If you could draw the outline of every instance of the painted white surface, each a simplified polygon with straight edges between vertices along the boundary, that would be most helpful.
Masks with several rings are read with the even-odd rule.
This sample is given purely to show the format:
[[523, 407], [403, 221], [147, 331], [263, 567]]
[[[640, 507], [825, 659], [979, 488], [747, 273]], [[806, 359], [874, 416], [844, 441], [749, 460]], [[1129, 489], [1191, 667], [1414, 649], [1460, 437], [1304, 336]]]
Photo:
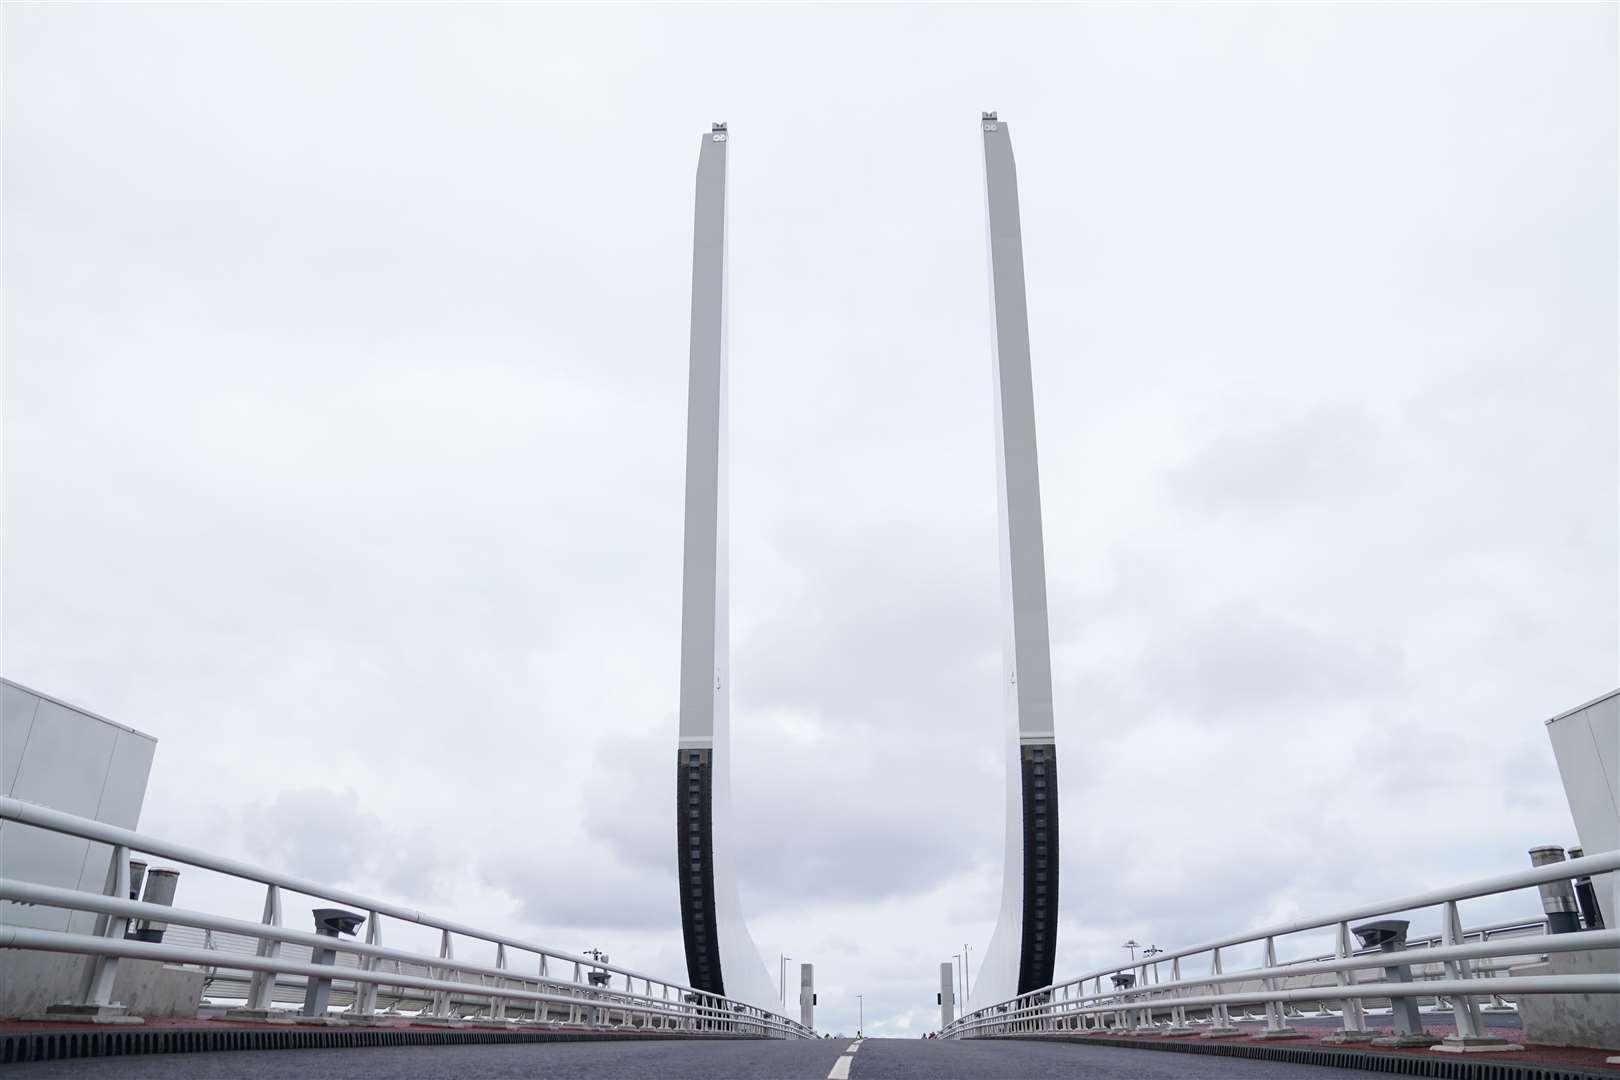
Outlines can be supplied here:
[[1003, 891], [997, 923], [974, 981], [971, 996], [989, 1004], [1012, 997], [1017, 990], [1022, 945], [1023, 845], [1020, 746], [1025, 740], [1042, 744], [1054, 741], [1051, 667], [1031, 362], [1015, 164], [1006, 123], [986, 120], [982, 125], [986, 219], [990, 251], [991, 301], [1003, 631], [1003, 704], [1005, 724], [1005, 829]]
[[[1620, 849], [1620, 689], [1546, 722], [1547, 728], [1580, 845], [1588, 855]], [[1594, 883], [1605, 926], [1614, 927], [1620, 906], [1620, 874], [1595, 875]]]
[[711, 749], [711, 827], [717, 941], [725, 995], [773, 1012], [780, 1007], [777, 988], [747, 928], [738, 896], [734, 842], [736, 830], [731, 809], [729, 717], [729, 555], [727, 493], [728, 455], [727, 225], [726, 168], [729, 135], [708, 132], [702, 138], [696, 184], [684, 547], [679, 742], [680, 749]]
[[[0, 679], [0, 778], [5, 796], [80, 815], [123, 828], [137, 829], [156, 744], [152, 737], [8, 681]], [[98, 890], [104, 887], [110, 849], [102, 844], [7, 822], [0, 824], [0, 875], [59, 887]], [[92, 914], [0, 903], [0, 923], [23, 927], [90, 932], [95, 922]]]

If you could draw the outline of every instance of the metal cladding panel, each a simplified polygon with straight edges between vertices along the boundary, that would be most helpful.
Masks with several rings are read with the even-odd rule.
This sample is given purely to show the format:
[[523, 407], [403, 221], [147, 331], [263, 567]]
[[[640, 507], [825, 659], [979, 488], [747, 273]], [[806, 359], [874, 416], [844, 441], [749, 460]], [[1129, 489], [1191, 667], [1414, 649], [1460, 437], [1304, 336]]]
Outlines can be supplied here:
[[[738, 895], [734, 831], [730, 805], [729, 700], [728, 384], [726, 163], [729, 136], [719, 125], [701, 141], [696, 183], [690, 351], [678, 750], [707, 752], [708, 768], [701, 808], [707, 812], [709, 826], [702, 850], [694, 852], [683, 832], [679, 850], [684, 934], [692, 985], [773, 1011], [780, 1006], [776, 987], [747, 930]], [[703, 897], [691, 896], [691, 862], [699, 862]], [[706, 916], [700, 937], [696, 915]], [[687, 780], [684, 770], [679, 775], [683, 795]]]
[[9, 797], [13, 790], [24, 750], [26, 746], [40, 698], [11, 683], [0, 683], [0, 789]]
[[990, 245], [1001, 561], [1004, 596], [1004, 668], [1018, 734], [1023, 738], [1050, 741], [1054, 730], [1043, 540], [1030, 349], [1015, 162], [1006, 125], [992, 119], [983, 123], [987, 225]]
[[[974, 983], [973, 995], [989, 1003], [1049, 984], [1055, 952], [1058, 905], [1057, 792], [1055, 782], [1055, 734], [1033, 390], [1016, 168], [1007, 125], [988, 113], [981, 120], [990, 280], [1003, 628], [1006, 816], [1003, 894], [999, 918]], [[1024, 749], [1041, 748], [1054, 774], [1035, 799]], [[1032, 848], [1038, 817], [1047, 840], [1039, 857]]]
[[119, 729], [48, 699], [41, 698], [11, 797], [48, 806], [73, 814], [94, 818], [99, 808]]
[[[1620, 689], [1547, 722], [1547, 727], [1576, 831], [1585, 853], [1592, 854], [1620, 849]], [[1620, 916], [1620, 874], [1594, 875], [1593, 882], [1606, 927], [1615, 927]]]
[[690, 986], [715, 994], [725, 994], [725, 989], [718, 946], [712, 853], [712, 813], [710, 751], [683, 748], [677, 751], [677, 817], [679, 858], [681, 870], [681, 906], [684, 942]]
[[[137, 828], [155, 748], [155, 739], [7, 681], [0, 684], [5, 712], [4, 795], [125, 828]], [[105, 884], [110, 847], [6, 821], [0, 824], [0, 875], [58, 887], [100, 890]], [[0, 903], [0, 922], [28, 928], [82, 931], [93, 926], [94, 916], [51, 908]]]
[[726, 438], [728, 397], [726, 311], [726, 134], [718, 130], [702, 137], [696, 181], [687, 435], [679, 730], [682, 740], [710, 740], [724, 737], [727, 727], [729, 639], [729, 575]]
[[[109, 823], [130, 822], [124, 827], [134, 828], [139, 819], [155, 750], [155, 743], [147, 737], [117, 729], [101, 798], [94, 818]], [[78, 885], [80, 890], [99, 891], [105, 887], [108, 860], [112, 849], [106, 845], [91, 842]], [[97, 918], [92, 912], [76, 912], [70, 920], [69, 931], [91, 933]]]

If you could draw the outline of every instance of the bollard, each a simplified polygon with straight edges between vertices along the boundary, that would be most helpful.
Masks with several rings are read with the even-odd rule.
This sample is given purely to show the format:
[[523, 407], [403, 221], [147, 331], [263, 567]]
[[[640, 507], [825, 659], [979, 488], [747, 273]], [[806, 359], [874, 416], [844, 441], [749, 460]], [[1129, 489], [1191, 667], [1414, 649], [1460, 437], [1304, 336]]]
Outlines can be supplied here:
[[[1574, 890], [1582, 922], [1586, 930], [1600, 930], [1605, 928], [1595, 887], [1590, 875], [1585, 875], [1574, 880]], [[1569, 848], [1569, 858], [1573, 860], [1584, 856], [1583, 848]]]
[[[147, 862], [140, 860], [130, 859], [128, 864], [129, 868], [129, 900], [134, 901], [139, 901], [142, 883], [148, 866]], [[126, 926], [124, 934], [126, 939], [145, 940], [139, 937], [139, 931], [135, 922], [131, 920]]]
[[[1432, 1045], [1441, 1041], [1423, 1029], [1417, 998], [1412, 996], [1391, 996], [1395, 1035], [1372, 1039], [1372, 1045], [1389, 1046], [1409, 1046]], [[1390, 919], [1370, 922], [1351, 929], [1365, 948], [1376, 948], [1385, 953], [1394, 954], [1404, 951], [1409, 920]], [[1384, 966], [1386, 981], [1393, 983], [1412, 983], [1410, 965], [1397, 961], [1387, 961]]]
[[1124, 997], [1135, 985], [1136, 978], [1133, 973], [1122, 972], [1110, 975], [1110, 980], [1121, 1007], [1120, 1011], [1114, 1013], [1115, 1021], [1111, 1030], [1116, 1033], [1127, 1033], [1130, 1029], [1129, 1012], [1124, 1009], [1125, 1004]]
[[130, 885], [129, 899], [133, 901], [139, 899], [142, 883], [148, 865], [145, 861], [132, 859], [129, 862]]
[[[1539, 889], [1548, 924], [1548, 932], [1554, 934], [1580, 931], [1580, 917], [1574, 889], [1569, 879], [1562, 879], [1541, 884]], [[1565, 860], [1565, 851], [1560, 847], [1549, 845], [1530, 849], [1529, 853], [1532, 865], [1538, 867]]]
[[817, 1002], [814, 985], [813, 965], [808, 963], [801, 964], [800, 1021], [803, 1026], [810, 1029], [814, 1029], [814, 1008]]
[[[340, 934], [353, 935], [366, 918], [356, 913], [334, 908], [313, 909], [316, 934], [336, 939]], [[302, 1017], [326, 1018], [332, 980], [327, 976], [307, 980], [305, 999], [301, 1013]], [[312, 950], [311, 963], [318, 965], [335, 965], [336, 949], [316, 947]]]
[[[155, 868], [145, 872], [145, 885], [142, 897], [144, 902], [172, 908], [176, 892], [179, 872], [171, 869]], [[148, 942], [161, 943], [168, 924], [147, 919], [142, 921], [127, 935], [136, 940]]]

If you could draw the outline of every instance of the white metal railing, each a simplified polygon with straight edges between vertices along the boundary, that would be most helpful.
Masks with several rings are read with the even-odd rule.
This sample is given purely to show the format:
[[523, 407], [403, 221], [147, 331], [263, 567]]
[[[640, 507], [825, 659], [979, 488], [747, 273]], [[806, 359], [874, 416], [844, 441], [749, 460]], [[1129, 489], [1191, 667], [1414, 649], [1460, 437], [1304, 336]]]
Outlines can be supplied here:
[[[965, 1014], [942, 1031], [943, 1037], [960, 1038], [1070, 1032], [1181, 1035], [1203, 1033], [1236, 1034], [1228, 1010], [1234, 1006], [1263, 1005], [1266, 1032], [1285, 1033], [1285, 1009], [1295, 1002], [1337, 1003], [1342, 1010], [1342, 1032], [1360, 1035], [1364, 1029], [1364, 1001], [1424, 997], [1449, 1002], [1459, 1037], [1476, 1038], [1484, 1034], [1478, 998], [1549, 993], [1620, 993], [1620, 982], [1611, 975], [1514, 975], [1511, 970], [1554, 953], [1620, 949], [1620, 930], [1609, 929], [1550, 934], [1534, 919], [1463, 930], [1457, 902], [1620, 869], [1620, 852], [1606, 852], [1356, 907], [1318, 917], [1278, 924], [1155, 955], [1126, 966], [1105, 967]], [[1352, 948], [1350, 922], [1438, 907], [1442, 931], [1435, 943], [1419, 940], [1398, 953]], [[1277, 940], [1287, 935], [1330, 928], [1335, 932], [1337, 947], [1334, 956], [1287, 963], [1277, 961]], [[1232, 971], [1223, 966], [1223, 950], [1259, 945], [1265, 960], [1260, 967]], [[1385, 980], [1382, 969], [1393, 963], [1440, 968], [1439, 978], [1415, 974], [1410, 982]], [[1184, 975], [1183, 962], [1200, 957], [1204, 972]], [[1114, 977], [1129, 975], [1134, 985], [1113, 986]], [[1308, 985], [1318, 975], [1330, 980], [1324, 985]], [[1169, 967], [1169, 979], [1160, 981], [1161, 965]], [[1508, 975], [1496, 974], [1505, 963]]]
[[[0, 900], [97, 914], [95, 930], [89, 934], [0, 925], [0, 947], [92, 956], [76, 1005], [108, 1006], [119, 958], [138, 958], [198, 968], [216, 981], [222, 972], [236, 972], [250, 1011], [271, 1011], [279, 975], [351, 985], [345, 1017], [377, 1016], [379, 989], [389, 989], [394, 1000], [421, 1002], [436, 1021], [472, 1018], [498, 1023], [566, 1024], [595, 1028], [633, 1028], [677, 1034], [729, 1034], [773, 1038], [815, 1038], [814, 1032], [793, 1020], [747, 1004], [590, 957], [550, 948], [129, 830], [11, 798], [0, 798], [0, 819], [111, 845], [106, 889], [101, 894], [0, 877]], [[265, 886], [263, 914], [258, 922], [128, 899], [130, 853], [159, 857]], [[283, 890], [354, 909], [366, 916], [364, 941], [291, 929], [281, 925]], [[387, 947], [382, 943], [384, 917], [440, 931], [438, 955]], [[147, 942], [125, 938], [126, 926], [139, 918], [203, 931], [201, 946]], [[457, 937], [495, 946], [494, 965], [454, 957]], [[335, 950], [337, 963], [325, 965], [281, 954], [285, 944], [308, 957], [311, 949]], [[513, 967], [514, 953], [531, 956], [528, 973]], [[251, 952], [238, 951], [243, 941], [253, 943]], [[238, 948], [217, 947], [235, 937]]]

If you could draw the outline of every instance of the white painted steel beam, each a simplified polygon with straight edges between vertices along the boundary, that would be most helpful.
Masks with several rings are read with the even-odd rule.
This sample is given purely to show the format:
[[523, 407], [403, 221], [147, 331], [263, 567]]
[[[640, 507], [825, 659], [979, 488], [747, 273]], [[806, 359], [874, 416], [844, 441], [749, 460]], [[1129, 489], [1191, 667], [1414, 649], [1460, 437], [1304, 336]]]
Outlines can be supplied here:
[[1058, 916], [1058, 819], [1055, 733], [1032, 375], [1016, 171], [1007, 125], [989, 112], [981, 120], [990, 275], [1004, 661], [1003, 686], [1006, 768], [1005, 862], [1002, 901], [998, 921], [971, 992], [976, 1000], [999, 1001], [1051, 983]]
[[729, 654], [727, 227], [726, 169], [729, 135], [722, 123], [702, 137], [696, 181], [691, 317], [677, 782], [678, 875], [689, 980], [695, 987], [771, 1010], [779, 1005], [777, 991], [743, 920], [736, 882], [735, 831], [730, 809]]

